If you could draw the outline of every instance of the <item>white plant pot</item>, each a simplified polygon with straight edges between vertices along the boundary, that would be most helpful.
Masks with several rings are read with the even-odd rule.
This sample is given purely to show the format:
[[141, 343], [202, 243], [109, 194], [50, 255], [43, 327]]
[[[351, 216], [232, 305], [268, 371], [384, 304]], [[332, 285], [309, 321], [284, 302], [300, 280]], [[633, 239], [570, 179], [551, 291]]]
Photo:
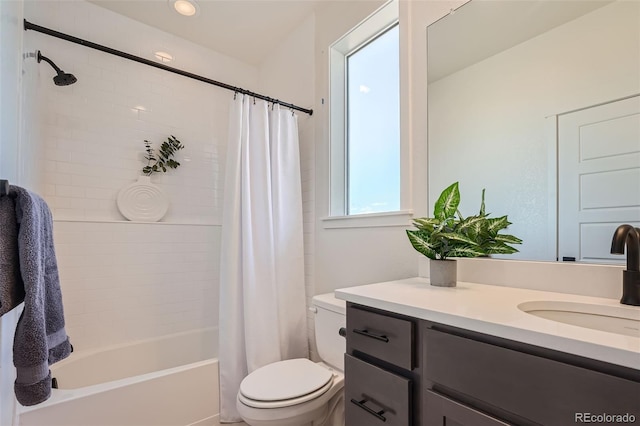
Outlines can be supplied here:
[[149, 176], [141, 175], [137, 181], [121, 189], [117, 197], [117, 206], [122, 215], [130, 221], [151, 222], [157, 222], [165, 215], [169, 206], [169, 199], [165, 192], [159, 187], [151, 182]]
[[443, 260], [429, 260], [430, 268], [430, 282], [432, 286], [449, 287], [455, 287], [457, 280], [457, 261], [452, 259], [447, 259]]

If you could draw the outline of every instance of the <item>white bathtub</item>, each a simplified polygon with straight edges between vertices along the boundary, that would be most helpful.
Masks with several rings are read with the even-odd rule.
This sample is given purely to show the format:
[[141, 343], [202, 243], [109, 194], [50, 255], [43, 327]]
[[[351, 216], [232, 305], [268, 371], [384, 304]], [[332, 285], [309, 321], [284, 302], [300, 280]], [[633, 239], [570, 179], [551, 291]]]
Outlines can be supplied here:
[[219, 409], [219, 392], [217, 346], [217, 329], [203, 329], [85, 353], [75, 352], [67, 359], [52, 366], [52, 376], [58, 380], [58, 389], [53, 389], [51, 399], [34, 407], [21, 407], [18, 425], [27, 426], [194, 426], [217, 425]]

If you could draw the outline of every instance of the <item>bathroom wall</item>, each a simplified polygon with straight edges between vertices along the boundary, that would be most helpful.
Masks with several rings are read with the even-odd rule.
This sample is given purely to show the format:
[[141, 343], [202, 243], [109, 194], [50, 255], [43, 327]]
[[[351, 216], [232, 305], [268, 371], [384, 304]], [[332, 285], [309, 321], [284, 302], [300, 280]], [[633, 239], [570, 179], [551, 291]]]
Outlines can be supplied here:
[[[0, 2], [0, 38], [2, 45], [0, 52], [0, 178], [15, 183], [20, 183], [18, 168], [20, 127], [19, 114], [21, 102], [20, 86], [21, 82], [20, 72], [22, 47], [22, 32], [19, 24], [22, 18], [23, 6], [21, 1], [13, 2]], [[15, 379], [15, 371], [12, 361], [12, 349], [13, 339], [18, 313], [16, 309], [0, 317], [0, 425], [11, 425], [14, 419], [16, 403], [13, 394], [13, 383]]]
[[[31, 162], [31, 157], [39, 147], [30, 141], [27, 135], [37, 135], [37, 130], [32, 128], [22, 117], [31, 117], [35, 120], [39, 119], [39, 108], [37, 100], [33, 96], [33, 90], [25, 86], [32, 83], [35, 75], [26, 64], [33, 60], [23, 55], [24, 32], [22, 26], [24, 4], [22, 0], [0, 1], [0, 39], [2, 43], [0, 50], [0, 179], [8, 179], [11, 184], [29, 187], [39, 190], [40, 175]], [[12, 354], [13, 338], [17, 321], [22, 310], [22, 305], [0, 318], [0, 425], [10, 425], [14, 422], [16, 403], [13, 394], [13, 385], [15, 377]]]
[[[315, 285], [316, 293], [323, 293], [339, 288], [413, 276], [417, 276], [417, 262], [403, 230], [411, 224], [407, 216], [404, 224], [391, 226], [373, 226], [357, 221], [348, 221], [347, 227], [337, 228], [328, 226], [329, 206], [330, 159], [329, 80], [328, 76], [329, 66], [328, 52], [331, 45], [356, 26], [382, 5], [383, 1], [373, 1], [361, 2], [336, 2], [318, 11], [316, 18], [315, 53], [315, 111], [316, 169], [315, 180], [316, 220]], [[407, 123], [403, 121], [403, 137], [407, 137]], [[401, 45], [406, 42], [406, 34], [401, 34]], [[410, 188], [406, 188], [408, 193], [412, 190], [413, 184], [409, 183]], [[401, 27], [408, 24], [408, 20], [403, 23], [401, 18]], [[407, 89], [401, 83], [401, 90]], [[400, 111], [406, 111], [403, 104]], [[412, 208], [412, 201], [408, 207]]]
[[[261, 93], [274, 94], [284, 101], [307, 108], [314, 108], [314, 51], [315, 29], [315, 14], [312, 14], [293, 30], [259, 66], [259, 85]], [[305, 289], [307, 297], [306, 306], [310, 308], [312, 296], [316, 294], [315, 287], [315, 187], [315, 141], [314, 137], [315, 111], [313, 116], [296, 111], [298, 121], [302, 187], [305, 266]], [[308, 336], [310, 336], [310, 346], [312, 354], [315, 350], [313, 335], [313, 314], [308, 310], [307, 321]]]
[[[38, 160], [37, 167], [44, 171], [42, 193], [54, 212], [55, 238], [65, 307], [68, 332], [76, 349], [83, 350], [202, 327], [216, 327], [218, 320], [218, 271], [222, 192], [229, 103], [234, 95], [229, 91], [28, 30], [24, 36], [28, 51], [40, 50], [61, 68], [77, 76], [78, 82], [72, 86], [56, 87], [51, 80], [55, 72], [45, 63], [38, 64], [37, 97], [44, 107], [40, 145], [44, 156]], [[256, 68], [83, 1], [27, 1], [24, 17], [31, 22], [152, 60], [156, 51], [170, 52], [175, 59], [167, 64], [250, 90], [257, 88], [258, 73]], [[170, 135], [175, 135], [187, 147], [178, 154], [179, 168], [151, 178], [169, 195], [171, 206], [160, 223], [130, 223], [121, 216], [116, 205], [117, 192], [124, 186], [135, 181], [141, 173], [145, 139], [157, 146]]]

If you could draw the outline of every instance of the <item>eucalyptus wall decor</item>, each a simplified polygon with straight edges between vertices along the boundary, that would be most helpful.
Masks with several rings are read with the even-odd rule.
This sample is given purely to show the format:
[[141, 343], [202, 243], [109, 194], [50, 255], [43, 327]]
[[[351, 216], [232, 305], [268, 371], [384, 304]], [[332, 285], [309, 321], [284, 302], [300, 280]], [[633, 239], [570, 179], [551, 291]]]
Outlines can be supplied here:
[[132, 221], [153, 222], [158, 221], [164, 217], [169, 207], [169, 199], [166, 193], [158, 186], [151, 182], [150, 177], [155, 173], [165, 173], [171, 169], [176, 169], [181, 164], [173, 158], [179, 150], [184, 149], [184, 145], [172, 134], [160, 146], [156, 151], [148, 140], [144, 140], [146, 165], [142, 169], [143, 175], [139, 176], [137, 181], [123, 188], [119, 193], [117, 199], [117, 205], [119, 210], [125, 218]]
[[142, 170], [145, 175], [149, 176], [158, 172], [167, 172], [167, 169], [175, 169], [180, 166], [180, 163], [172, 158], [176, 153], [178, 151], [184, 148], [184, 146], [175, 136], [171, 135], [168, 139], [161, 144], [157, 154], [148, 140], [144, 140], [147, 164]]

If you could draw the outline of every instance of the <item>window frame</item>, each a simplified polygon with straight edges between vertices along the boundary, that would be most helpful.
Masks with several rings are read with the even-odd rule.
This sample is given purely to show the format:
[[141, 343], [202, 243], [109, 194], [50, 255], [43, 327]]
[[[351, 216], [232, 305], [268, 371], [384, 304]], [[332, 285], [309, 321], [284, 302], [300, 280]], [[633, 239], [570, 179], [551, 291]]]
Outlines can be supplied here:
[[[330, 188], [329, 217], [324, 220], [324, 228], [336, 228], [368, 226], [397, 226], [408, 223], [413, 211], [406, 208], [408, 201], [408, 176], [401, 168], [408, 163], [404, 157], [408, 154], [402, 136], [402, 118], [400, 118], [400, 188], [398, 188], [400, 196], [400, 210], [348, 215], [348, 191], [347, 98], [347, 58], [399, 24], [399, 9], [397, 0], [393, 0], [384, 5], [330, 46], [329, 51], [330, 118], [329, 123], [330, 147]], [[363, 224], [348, 225], [349, 219], [355, 219]], [[400, 106], [402, 109], [402, 89], [400, 86]], [[402, 30], [399, 26], [400, 36], [402, 37]], [[402, 58], [398, 60], [402, 67]]]

